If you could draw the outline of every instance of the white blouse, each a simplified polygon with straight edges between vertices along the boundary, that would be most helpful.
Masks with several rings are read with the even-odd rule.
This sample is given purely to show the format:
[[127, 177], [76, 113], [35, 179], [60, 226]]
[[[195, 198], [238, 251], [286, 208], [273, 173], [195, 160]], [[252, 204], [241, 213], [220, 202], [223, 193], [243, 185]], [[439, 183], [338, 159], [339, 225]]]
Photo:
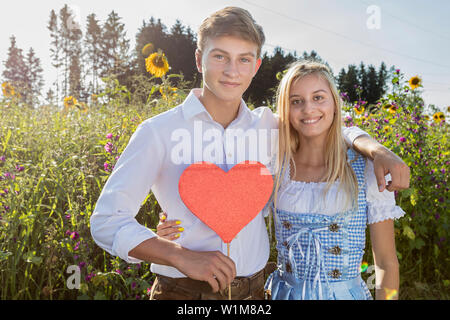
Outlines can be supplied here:
[[[329, 215], [333, 215], [340, 212], [345, 211], [346, 199], [344, 191], [338, 192], [339, 181], [334, 182], [324, 198], [322, 191], [326, 186], [327, 182], [304, 182], [291, 180], [291, 167], [289, 166], [285, 173], [284, 180], [278, 192], [277, 209], [299, 213], [317, 213]], [[398, 219], [406, 213], [395, 203], [395, 194], [385, 189], [383, 192], [379, 192], [372, 161], [367, 158], [365, 171], [366, 194], [368, 221], [368, 225], [389, 219]], [[386, 182], [391, 180], [389, 173], [386, 177]], [[264, 209], [268, 211], [268, 206]]]

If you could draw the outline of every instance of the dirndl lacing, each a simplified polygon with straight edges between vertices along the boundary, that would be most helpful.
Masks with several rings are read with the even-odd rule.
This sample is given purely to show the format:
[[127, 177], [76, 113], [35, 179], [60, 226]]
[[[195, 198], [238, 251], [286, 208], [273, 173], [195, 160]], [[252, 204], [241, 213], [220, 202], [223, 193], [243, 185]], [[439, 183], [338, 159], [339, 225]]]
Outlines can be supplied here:
[[[289, 246], [288, 257], [289, 261], [294, 267], [295, 275], [297, 272], [297, 266], [294, 255], [294, 247], [297, 246], [302, 258], [305, 259], [305, 254], [302, 249], [302, 246], [299, 241], [300, 236], [305, 233], [308, 233], [308, 246], [306, 252], [306, 258], [305, 262], [308, 267], [306, 268], [302, 279], [308, 279], [313, 269], [313, 265], [311, 262], [311, 250], [313, 250], [316, 262], [317, 269], [312, 286], [313, 292], [318, 286], [319, 300], [323, 300], [322, 283], [320, 278], [321, 270], [326, 271], [323, 254], [321, 242], [319, 237], [316, 233], [328, 230], [327, 226], [323, 226], [315, 228], [308, 226], [302, 226], [298, 231], [298, 232], [292, 235], [287, 238], [288, 248]], [[303, 281], [302, 290], [302, 300], [305, 300], [308, 281]], [[327, 288], [329, 291], [329, 283], [327, 273], [325, 271], [325, 276]]]

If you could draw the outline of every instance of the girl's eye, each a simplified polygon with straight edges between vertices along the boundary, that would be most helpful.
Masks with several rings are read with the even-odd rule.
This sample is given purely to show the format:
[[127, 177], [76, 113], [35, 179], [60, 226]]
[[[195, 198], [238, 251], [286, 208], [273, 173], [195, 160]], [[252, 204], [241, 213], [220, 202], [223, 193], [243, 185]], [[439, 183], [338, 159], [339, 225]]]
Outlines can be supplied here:
[[301, 101], [297, 99], [296, 100], [292, 100], [291, 103], [292, 105], [296, 105], [301, 103]]
[[323, 96], [317, 96], [313, 99], [318, 100], [322, 100], [323, 98]]

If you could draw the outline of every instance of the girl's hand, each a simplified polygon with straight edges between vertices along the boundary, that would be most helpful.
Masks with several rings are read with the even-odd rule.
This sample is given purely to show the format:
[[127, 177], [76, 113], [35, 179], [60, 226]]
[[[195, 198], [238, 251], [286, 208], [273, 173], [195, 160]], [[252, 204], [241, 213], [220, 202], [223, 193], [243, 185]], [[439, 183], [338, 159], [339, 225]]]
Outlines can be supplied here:
[[181, 222], [182, 221], [176, 220], [167, 220], [167, 214], [164, 212], [159, 213], [160, 221], [157, 227], [157, 235], [163, 238], [170, 240], [174, 240], [179, 238], [180, 236], [180, 232], [184, 232], [184, 228], [180, 226]]

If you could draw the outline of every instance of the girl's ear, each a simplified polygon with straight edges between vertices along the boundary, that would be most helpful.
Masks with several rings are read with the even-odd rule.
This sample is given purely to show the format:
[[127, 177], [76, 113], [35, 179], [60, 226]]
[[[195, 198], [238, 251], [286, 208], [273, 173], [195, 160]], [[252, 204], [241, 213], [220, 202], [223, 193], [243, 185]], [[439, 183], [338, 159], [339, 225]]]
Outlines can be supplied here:
[[198, 49], [196, 49], [195, 54], [196, 66], [199, 73], [202, 73], [202, 52]]

